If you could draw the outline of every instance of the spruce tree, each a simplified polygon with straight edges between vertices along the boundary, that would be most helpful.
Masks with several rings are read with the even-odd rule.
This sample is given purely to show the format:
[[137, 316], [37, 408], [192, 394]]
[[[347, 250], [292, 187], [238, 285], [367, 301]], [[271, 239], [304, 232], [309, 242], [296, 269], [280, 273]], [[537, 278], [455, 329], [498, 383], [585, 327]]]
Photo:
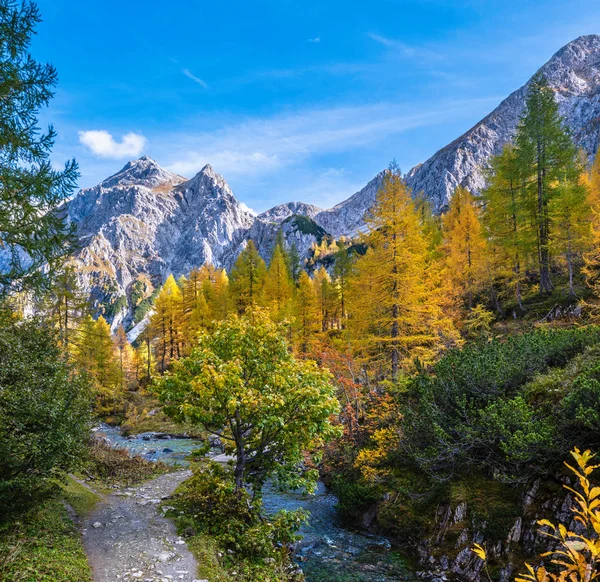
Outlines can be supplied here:
[[551, 259], [553, 223], [550, 209], [556, 199], [561, 197], [560, 183], [564, 180], [577, 180], [579, 172], [577, 166], [577, 152], [563, 124], [553, 92], [543, 75], [537, 74], [529, 86], [526, 102], [526, 109], [519, 123], [515, 140], [519, 167], [525, 183], [526, 205], [537, 234], [537, 251], [540, 291], [549, 293], [555, 288], [551, 280]]
[[46, 276], [74, 249], [75, 238], [72, 229], [66, 224], [64, 211], [56, 209], [75, 189], [78, 176], [77, 166], [74, 160], [68, 162], [62, 171], [55, 170], [49, 158], [56, 135], [52, 126], [45, 133], [38, 128], [38, 116], [41, 109], [47, 105], [53, 96], [57, 78], [55, 69], [50, 65], [37, 63], [29, 53], [30, 42], [40, 17], [35, 3], [27, 1], [21, 4], [13, 0], [0, 0], [0, 128], [0, 266], [0, 295], [11, 289], [38, 289], [50, 279]]
[[230, 283], [230, 293], [233, 304], [238, 313], [242, 314], [248, 307], [261, 304], [263, 296], [263, 289], [267, 270], [264, 261], [260, 256], [252, 240], [250, 240], [245, 248], [238, 257], [231, 272]]

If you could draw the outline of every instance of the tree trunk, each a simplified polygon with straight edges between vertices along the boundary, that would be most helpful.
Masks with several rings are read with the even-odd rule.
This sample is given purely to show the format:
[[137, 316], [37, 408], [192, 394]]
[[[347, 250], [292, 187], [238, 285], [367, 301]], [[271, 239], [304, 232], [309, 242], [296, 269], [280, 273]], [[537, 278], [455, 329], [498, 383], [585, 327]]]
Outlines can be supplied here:
[[392, 377], [394, 380], [397, 376], [399, 364], [399, 356], [398, 343], [397, 339], [399, 335], [398, 321], [397, 321], [399, 313], [399, 308], [397, 304], [394, 304], [392, 308], [392, 313], [393, 321], [391, 329], [392, 347], [391, 355]]
[[538, 205], [538, 223], [539, 252], [540, 274], [540, 293], [551, 293], [554, 288], [550, 278], [549, 228], [547, 213], [547, 203], [544, 186], [545, 168], [544, 156], [542, 144], [538, 140], [537, 151], [537, 183]]

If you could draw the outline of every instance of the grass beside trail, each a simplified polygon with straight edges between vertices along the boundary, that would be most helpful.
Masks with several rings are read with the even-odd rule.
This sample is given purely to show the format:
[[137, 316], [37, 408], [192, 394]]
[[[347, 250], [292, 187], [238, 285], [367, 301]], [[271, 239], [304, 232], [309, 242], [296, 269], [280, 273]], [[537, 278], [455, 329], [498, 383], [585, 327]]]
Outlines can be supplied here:
[[[56, 498], [48, 500], [36, 508], [5, 523], [0, 523], [0, 581], [5, 582], [91, 582], [91, 573], [83, 548], [80, 534], [69, 516], [65, 502], [80, 516], [87, 516], [93, 509], [101, 497], [69, 476], [60, 486], [60, 491]], [[129, 486], [166, 472], [170, 469], [162, 463], [152, 463], [140, 457], [131, 457], [124, 451], [112, 449], [100, 442], [91, 446], [85, 474], [93, 488], [102, 491], [114, 485]]]
[[[47, 502], [40, 508], [32, 511], [6, 524], [0, 526], [0, 580], [5, 582], [91, 582], [91, 572], [83, 548], [79, 533], [70, 519], [62, 500], [54, 499]], [[79, 497], [73, 492], [71, 498]]]
[[100, 499], [100, 496], [76, 481], [72, 478], [68, 478], [67, 482], [62, 486], [64, 500], [71, 506], [78, 515], [83, 517], [89, 514], [94, 508], [96, 504]]
[[219, 548], [216, 540], [206, 535], [198, 534], [187, 539], [187, 544], [189, 549], [195, 557], [198, 564], [198, 569], [197, 576], [201, 579], [206, 579], [212, 582], [228, 582], [231, 578], [226, 570], [222, 565], [219, 559]]

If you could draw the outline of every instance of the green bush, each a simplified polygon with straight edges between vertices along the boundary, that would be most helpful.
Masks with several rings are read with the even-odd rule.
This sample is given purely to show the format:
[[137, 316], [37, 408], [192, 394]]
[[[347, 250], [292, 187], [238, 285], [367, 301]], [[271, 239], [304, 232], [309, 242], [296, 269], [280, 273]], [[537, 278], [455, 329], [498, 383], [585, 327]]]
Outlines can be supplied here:
[[72, 469], [82, 459], [89, 433], [91, 404], [89, 383], [66, 362], [57, 345], [54, 331], [38, 320], [16, 321], [4, 316], [0, 325], [0, 519], [12, 510], [28, 508], [32, 503], [48, 495], [57, 487], [56, 479], [61, 473]]
[[355, 475], [336, 474], [332, 477], [330, 485], [338, 500], [338, 509], [343, 519], [351, 519], [362, 513], [371, 505], [377, 502], [381, 496], [381, 492], [376, 489], [373, 485], [364, 481]]
[[226, 569], [235, 570], [237, 580], [257, 581], [295, 580], [295, 571], [290, 562], [289, 546], [298, 539], [297, 533], [307, 516], [303, 510], [291, 512], [281, 511], [272, 516], [263, 516], [261, 499], [253, 498], [245, 489], [236, 493], [232, 470], [217, 463], [206, 461], [195, 467], [194, 474], [179, 489], [173, 503], [178, 513], [178, 527], [181, 533], [190, 537], [209, 536], [215, 540], [221, 554], [223, 565]]
[[[428, 372], [423, 371], [409, 384], [409, 398], [403, 405], [404, 446], [410, 460], [434, 479], [443, 480], [454, 474], [467, 473], [475, 467], [504, 480], [527, 480], [534, 474], [542, 474], [553, 470], [557, 461], [568, 453], [570, 440], [560, 429], [569, 422], [559, 419], [566, 414], [574, 422], [579, 415], [580, 421], [599, 427], [598, 388], [588, 382], [573, 390], [563, 404], [558, 396], [554, 405], [549, 405], [545, 389], [539, 382], [536, 394], [526, 387], [534, 377], [552, 367], [562, 367], [588, 347], [600, 343], [600, 328], [592, 327], [565, 330], [539, 330], [512, 337], [505, 341], [494, 341], [475, 344], [449, 353]], [[592, 413], [591, 408], [595, 408], [597, 416]]]

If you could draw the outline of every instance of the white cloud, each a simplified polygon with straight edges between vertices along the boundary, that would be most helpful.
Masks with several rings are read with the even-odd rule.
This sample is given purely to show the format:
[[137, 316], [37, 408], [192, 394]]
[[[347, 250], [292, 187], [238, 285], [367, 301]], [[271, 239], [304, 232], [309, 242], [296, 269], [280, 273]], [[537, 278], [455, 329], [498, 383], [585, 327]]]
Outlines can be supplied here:
[[310, 38], [309, 37], [308, 42], [317, 44], [320, 43], [321, 40], [321, 36], [316, 36], [318, 37]]
[[211, 164], [217, 172], [229, 177], [255, 178], [271, 175], [276, 172], [314, 157], [363, 148], [414, 128], [431, 125], [456, 117], [472, 115], [473, 106], [497, 102], [497, 98], [481, 100], [469, 100], [453, 102], [440, 102], [437, 106], [417, 109], [393, 103], [381, 103], [372, 105], [307, 109], [291, 113], [234, 122], [215, 130], [163, 136], [160, 141], [167, 158], [172, 161], [167, 167], [172, 171], [188, 176], [195, 174], [207, 163]]
[[200, 78], [194, 75], [189, 69], [186, 68], [182, 70], [182, 73], [187, 77], [199, 85], [204, 88], [207, 88], [208, 86], [206, 82]]
[[443, 59], [443, 56], [441, 52], [419, 47], [414, 47], [396, 39], [389, 38], [379, 34], [373, 33], [367, 33], [367, 36], [376, 42], [394, 51], [401, 56], [411, 59], [415, 59], [423, 61], [438, 61]]
[[125, 134], [122, 138], [120, 142], [115, 140], [112, 134], [104, 130], [92, 130], [88, 131], [79, 131], [79, 141], [88, 148], [93, 154], [103, 158], [115, 159], [139, 156], [145, 148], [147, 141], [143, 135], [132, 133]]

